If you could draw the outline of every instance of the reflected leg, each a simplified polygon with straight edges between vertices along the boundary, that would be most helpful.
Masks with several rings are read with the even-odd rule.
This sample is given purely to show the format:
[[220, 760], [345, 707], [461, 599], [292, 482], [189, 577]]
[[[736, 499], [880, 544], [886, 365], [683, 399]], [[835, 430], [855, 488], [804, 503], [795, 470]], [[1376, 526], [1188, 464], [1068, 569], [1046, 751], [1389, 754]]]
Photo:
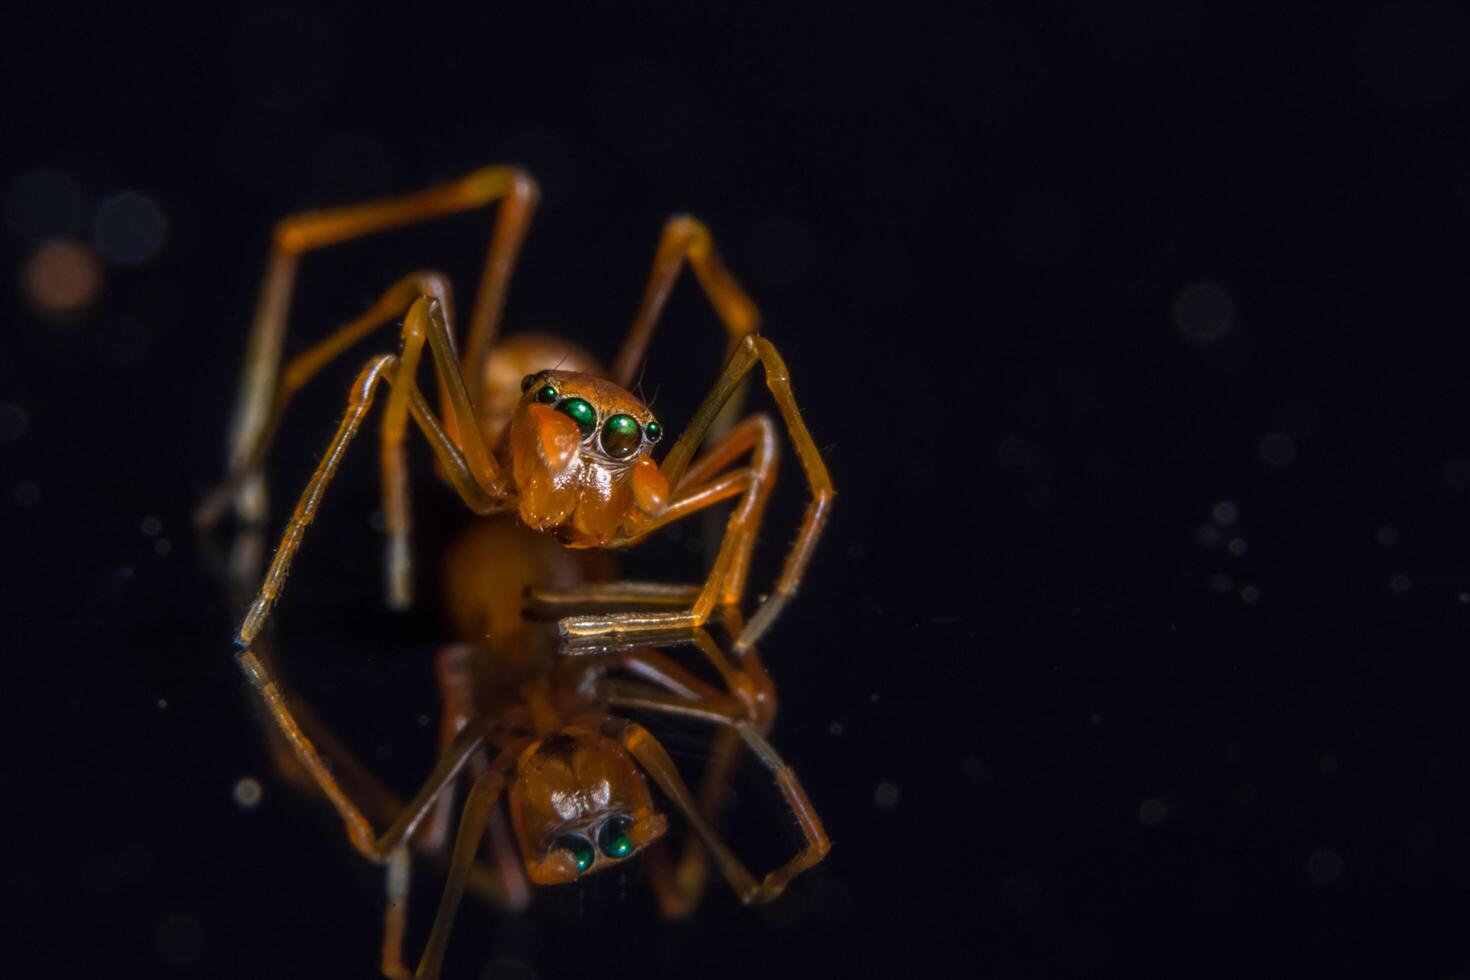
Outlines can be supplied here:
[[793, 877], [822, 860], [832, 844], [796, 776], [754, 726], [743, 720], [730, 720], [720, 706], [694, 705], [668, 697], [660, 709], [655, 707], [658, 699], [651, 694], [639, 697], [637, 706], [674, 714], [721, 721], [733, 727], [760, 762], [771, 771], [806, 840], [802, 850], [758, 881], [731, 851], [701, 812], [674, 764], [660, 744], [641, 726], [610, 716], [605, 723], [606, 733], [618, 738], [680, 812], [703, 841], [724, 876], [744, 903], [765, 903], [779, 896]]
[[443, 896], [416, 975], [423, 980], [433, 980], [439, 976], [448, 940], [464, 891], [466, 880], [482, 841], [490, 815], [496, 805], [505, 786], [506, 774], [525, 743], [516, 743], [502, 752], [491, 766], [475, 780], [468, 795], [462, 814]]

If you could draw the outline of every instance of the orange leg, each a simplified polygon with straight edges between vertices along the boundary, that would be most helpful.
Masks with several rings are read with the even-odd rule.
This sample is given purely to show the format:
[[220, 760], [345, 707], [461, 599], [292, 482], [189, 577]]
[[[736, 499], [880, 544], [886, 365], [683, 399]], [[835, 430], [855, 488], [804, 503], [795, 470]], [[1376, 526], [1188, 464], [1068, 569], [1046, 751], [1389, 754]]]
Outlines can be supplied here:
[[490, 818], [505, 787], [506, 774], [513, 766], [517, 756], [527, 743], [518, 741], [506, 747], [486, 771], [477, 777], [470, 790], [462, 814], [444, 892], [416, 976], [425, 980], [435, 980], [440, 974], [449, 937], [467, 881]]
[[[404, 608], [411, 602], [411, 569], [409, 539], [409, 489], [403, 444], [410, 401], [418, 391], [413, 383], [425, 342], [431, 348], [448, 431], [462, 433], [454, 445], [464, 456], [480, 490], [487, 490], [496, 476], [496, 465], [473, 420], [473, 409], [453, 345], [447, 280], [435, 273], [419, 273], [397, 282], [368, 312], [293, 361], [286, 368], [266, 426], [261, 429], [239, 465], [197, 511], [196, 520], [206, 525], [218, 517], [235, 491], [261, 461], [292, 394], [351, 342], [394, 317], [412, 299], [401, 330], [403, 350], [393, 378], [396, 394], [390, 397], [383, 425], [380, 451], [386, 536], [385, 565], [388, 603], [395, 608]], [[447, 473], [453, 483], [456, 472]]]
[[[679, 772], [659, 743], [642, 726], [610, 716], [605, 723], [606, 734], [620, 739], [622, 743], [687, 820], [743, 903], [763, 903], [777, 898], [794, 877], [822, 860], [832, 844], [795, 775], [750, 721], [730, 718], [724, 706], [685, 702], [652, 692], [627, 699], [630, 706], [716, 721], [734, 728], [761, 763], [773, 773], [776, 783], [796, 819], [805, 840], [803, 848], [787, 862], [757, 880], [729, 848], [702, 813]], [[615, 698], [613, 704], [624, 703]]]
[[411, 871], [411, 856], [407, 845], [397, 848], [387, 856], [386, 896], [383, 939], [381, 947], [380, 961], [382, 973], [391, 980], [407, 980], [412, 975], [403, 962], [403, 939], [406, 928], [408, 894]]
[[[370, 409], [378, 383], [387, 380], [393, 386], [384, 415], [384, 465], [401, 464], [398, 445], [405, 438], [407, 417], [411, 416], [428, 439], [449, 480], [469, 508], [480, 514], [494, 513], [503, 506], [504, 498], [498, 495], [495, 462], [474, 427], [466, 427], [463, 451], [453, 443], [417, 388], [407, 367], [416, 366], [424, 342], [429, 343], [440, 376], [450, 391], [451, 408], [461, 420], [469, 418], [471, 411], [457, 365], [453, 363], [447, 325], [436, 302], [422, 296], [410, 309], [404, 321], [404, 354], [375, 357], [363, 368], [353, 386], [347, 412], [292, 515], [258, 593], [239, 630], [236, 644], [247, 649], [262, 628], [284, 584], [291, 562], [352, 439]], [[406, 532], [406, 515], [400, 515], [401, 527]], [[390, 474], [388, 480], [402, 479], [400, 474]]]
[[[465, 643], [444, 648], [436, 658], [436, 680], [441, 697], [440, 753], [448, 751], [461, 731], [475, 717], [474, 680], [470, 662], [475, 650]], [[498, 811], [491, 818], [489, 830], [491, 864], [481, 877], [484, 887], [477, 889], [496, 909], [513, 911], [525, 908], [530, 902], [530, 890], [506, 822]], [[439, 797], [419, 837], [426, 850], [438, 851], [447, 842], [454, 801], [454, 792], [452, 788]], [[471, 776], [476, 777], [486, 768], [483, 754], [471, 759], [468, 769]]]
[[[708, 852], [698, 836], [691, 832], [676, 855], [673, 842], [667, 838], [655, 844], [648, 857], [650, 877], [660, 913], [668, 919], [686, 918], [696, 909], [703, 895], [708, 876]], [[729, 728], [721, 728], [717, 733], [706, 765], [697, 802], [700, 813], [712, 827], [716, 824], [737, 765], [740, 742], [737, 732]]]
[[[661, 470], [675, 491], [673, 502], [660, 518], [617, 544], [631, 543], [663, 525], [742, 491], [747, 495], [731, 517], [716, 563], [692, 609], [686, 612], [628, 612], [567, 617], [561, 624], [563, 635], [581, 637], [611, 634], [686, 630], [703, 624], [718, 603], [732, 604], [739, 599], [751, 547], [769, 486], [764, 486], [756, 466], [692, 487], [686, 477], [704, 475], [708, 467], [702, 462], [691, 466], [691, 458], [723, 406], [757, 363], [761, 365], [813, 495], [773, 593], [758, 608], [733, 645], [737, 654], [750, 648], [796, 591], [827, 518], [834, 490], [823, 459], [804, 424], [791, 389], [788, 369], [775, 348], [761, 336], [747, 336], [689, 425], [661, 464]], [[775, 452], [758, 442], [753, 464], [769, 466]], [[761, 427], [739, 428], [731, 433], [744, 432], [744, 438], [754, 439]], [[719, 445], [709, 455], [718, 458], [727, 454]]]
[[759, 327], [760, 312], [730, 274], [721, 260], [707, 228], [694, 217], [676, 216], [668, 221], [663, 231], [640, 307], [613, 364], [610, 379], [627, 390], [633, 386], [661, 312], [686, 259], [730, 336], [730, 348]]
[[[737, 603], [742, 593], [759, 523], [775, 481], [779, 459], [774, 422], [766, 414], [758, 414], [742, 421], [689, 468], [669, 507], [655, 521], [640, 530], [636, 536], [615, 543], [617, 548], [632, 545], [660, 528], [743, 492], [742, 502], [729, 520], [727, 535], [709, 580], [718, 602], [727, 605]], [[532, 589], [532, 599], [543, 605], [595, 604], [676, 605], [682, 600], [700, 605], [705, 589], [660, 583], [623, 581], [610, 583], [596, 583], [573, 590]], [[719, 471], [748, 451], [751, 455], [751, 467], [721, 475]]]
[[[376, 813], [390, 806], [398, 812], [385, 833], [375, 834], [372, 822], [355, 800], [344, 791], [335, 774], [350, 766], [362, 768], [328, 729], [318, 726], [309, 738], [296, 718], [303, 709], [290, 707], [263, 661], [252, 651], [242, 652], [237, 659], [278, 730], [293, 750], [296, 761], [340, 813], [354, 847], [372, 861], [386, 865], [386, 899], [381, 960], [384, 975], [396, 979], [412, 975], [401, 963], [411, 867], [410, 844], [425, 850], [432, 847], [422, 831], [428, 818], [451, 793], [458, 776], [473, 764], [485, 741], [479, 725], [467, 724], [460, 727], [446, 743], [435, 768], [413, 800], [405, 807], [379, 786], [378, 795], [368, 797]], [[516, 896], [505, 888], [504, 864], [516, 862], [507, 831], [497, 847], [495, 867], [489, 869], [476, 864], [465, 871], [468, 886], [498, 908], [517, 907]], [[331, 747], [331, 767], [324, 761], [316, 743]]]
[[[439, 300], [447, 319], [453, 321], [451, 289], [447, 279], [439, 272], [425, 271], [411, 274], [394, 284], [365, 312], [291, 360], [282, 368], [264, 424], [255, 429], [248, 444], [240, 444], [238, 457], [224, 481], [212, 491], [196, 509], [194, 515], [195, 524], [206, 529], [216, 524], [247, 478], [259, 469], [274, 439], [292, 397], [332, 361], [375, 330], [394, 322], [422, 294]], [[447, 396], [441, 399], [441, 404], [447, 403]]]
[[395, 848], [411, 838], [435, 801], [484, 742], [484, 733], [479, 726], [466, 727], [449, 751], [442, 755], [434, 770], [411, 802], [402, 811], [387, 830], [379, 835], [357, 805], [342, 789], [312, 742], [301, 729], [276, 684], [259, 659], [248, 649], [237, 655], [240, 666], [277, 724], [286, 736], [301, 763], [309, 772], [342, 817], [350, 840], [359, 852], [376, 863], [382, 863]]
[[[664, 655], [643, 647], [611, 651], [624, 671], [657, 685], [669, 694], [686, 701], [718, 701], [726, 705], [730, 716], [750, 720], [761, 735], [768, 735], [776, 712], [775, 690], [755, 650], [749, 650], [733, 664], [705, 630], [696, 630], [686, 638], [710, 661], [724, 681], [727, 689], [743, 706], [743, 711], [731, 705], [728, 697], [688, 673]], [[667, 838], [652, 849], [648, 857], [651, 880], [661, 913], [668, 918], [684, 918], [698, 906], [707, 879], [708, 853], [698, 835], [690, 834], [675, 857], [673, 840]], [[740, 735], [731, 727], [722, 727], [717, 733], [705, 768], [697, 801], [701, 815], [713, 827], [723, 807], [739, 758]], [[621, 693], [636, 697], [648, 692], [603, 686], [602, 692], [610, 697]], [[727, 627], [733, 636], [741, 627], [737, 614], [727, 608]], [[644, 701], [640, 706], [664, 711], [662, 704]]]
[[[420, 192], [364, 204], [294, 215], [277, 224], [247, 348], [246, 363], [229, 442], [231, 470], [246, 469], [234, 500], [242, 521], [258, 524], [265, 516], [264, 483], [247, 465], [262, 432], [270, 426], [291, 299], [301, 256], [307, 252], [376, 233], [500, 202], [469, 327], [462, 366], [472, 382], [471, 399], [478, 398], [479, 366], [498, 328], [507, 286], [538, 196], [538, 188], [528, 175], [512, 167], [491, 167]], [[356, 337], [345, 329], [336, 335], [344, 349]]]

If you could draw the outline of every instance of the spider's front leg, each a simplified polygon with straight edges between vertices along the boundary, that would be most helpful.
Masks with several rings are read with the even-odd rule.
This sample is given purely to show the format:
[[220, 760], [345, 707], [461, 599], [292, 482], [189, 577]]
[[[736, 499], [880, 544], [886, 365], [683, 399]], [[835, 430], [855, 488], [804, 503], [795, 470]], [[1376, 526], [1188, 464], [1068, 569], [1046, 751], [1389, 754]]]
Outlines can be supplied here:
[[[257, 595], [237, 633], [237, 647], [246, 651], [260, 632], [284, 586], [291, 562], [349, 445], [371, 409], [379, 383], [386, 382], [392, 387], [383, 419], [381, 455], [389, 488], [386, 511], [390, 541], [407, 534], [407, 519], [402, 447], [410, 417], [426, 436], [450, 483], [466, 505], [479, 514], [490, 514], [505, 506], [496, 483], [498, 470], [491, 452], [483, 443], [454, 353], [447, 322], [438, 303], [426, 295], [413, 303], [404, 319], [404, 347], [401, 355], [381, 355], [368, 362], [354, 383], [346, 414], [292, 514]], [[447, 388], [451, 412], [458, 422], [462, 442], [455, 444], [414, 382], [424, 344], [428, 344], [440, 381]]]
[[[796, 406], [786, 365], [769, 341], [751, 334], [741, 340], [717, 383], [659, 468], [675, 491], [667, 508], [656, 520], [616, 543], [628, 544], [665, 525], [739, 494], [743, 498], [730, 518], [717, 558], [691, 609], [677, 612], [631, 612], [569, 617], [560, 622], [563, 635], [580, 636], [683, 630], [703, 625], [718, 604], [737, 604], [742, 594], [756, 532], [774, 480], [776, 455], [773, 423], [762, 415], [742, 422], [702, 458], [691, 463], [694, 453], [727, 400], [757, 363], [761, 365], [813, 494], [773, 592], [758, 608], [734, 644], [737, 654], [750, 648], [795, 593], [826, 521], [834, 491], [826, 466]], [[720, 470], [748, 450], [752, 465], [718, 474]]]

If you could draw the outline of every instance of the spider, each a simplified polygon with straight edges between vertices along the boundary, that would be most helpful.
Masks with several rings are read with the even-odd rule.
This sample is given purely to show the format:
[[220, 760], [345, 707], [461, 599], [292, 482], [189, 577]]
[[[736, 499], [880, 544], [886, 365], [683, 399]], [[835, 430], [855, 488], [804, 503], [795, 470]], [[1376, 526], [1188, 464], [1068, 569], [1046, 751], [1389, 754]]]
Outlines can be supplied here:
[[[471, 524], [447, 551], [445, 576], [459, 584], [446, 594], [449, 616], [461, 635], [476, 639], [441, 649], [435, 669], [442, 701], [439, 761], [410, 803], [382, 802], [387, 793], [375, 785], [363, 797], [389, 829], [377, 834], [363, 806], [345, 791], [338, 775], [361, 778], [361, 767], [309, 713], [289, 704], [263, 653], [241, 650], [238, 660], [297, 760], [337, 810], [357, 851], [388, 869], [381, 967], [388, 978], [439, 977], [454, 918], [468, 885], [500, 908], [520, 908], [530, 900], [529, 887], [567, 883], [622, 864], [668, 834], [668, 819], [654, 807], [650, 779], [693, 831], [676, 862], [659, 846], [649, 855], [650, 877], [660, 910], [669, 918], [689, 913], [701, 898], [710, 857], [743, 902], [766, 902], [779, 895], [793, 877], [822, 860], [831, 844], [797, 777], [766, 739], [776, 710], [776, 693], [754, 648], [728, 657], [704, 629], [664, 635], [669, 643], [692, 643], [719, 675], [722, 687], [703, 680], [636, 636], [591, 640], [552, 636], [524, 616], [520, 598], [533, 580], [575, 583], [591, 577], [595, 567], [504, 516]], [[790, 859], [758, 880], [730, 850], [714, 827], [742, 741], [773, 776], [803, 835], [803, 847]], [[416, 973], [410, 974], [402, 959], [413, 846], [441, 854], [448, 842], [449, 808], [464, 775], [470, 784], [449, 858], [445, 888]], [[719, 729], [697, 800], [655, 736], [623, 715], [632, 710], [715, 722]], [[740, 630], [737, 610], [725, 608], [722, 617], [731, 635]], [[486, 841], [492, 856], [489, 868], [476, 859]], [[334, 764], [326, 762], [312, 739], [329, 747]]]
[[[759, 363], [813, 494], [774, 589], [758, 606], [734, 644], [735, 652], [747, 651], [795, 593], [829, 512], [834, 491], [825, 464], [797, 409], [785, 363], [772, 344], [756, 332], [760, 314], [726, 269], [704, 225], [689, 216], [672, 217], [664, 229], [640, 307], [609, 373], [586, 352], [560, 339], [533, 334], [497, 340], [506, 289], [539, 192], [531, 177], [516, 168], [491, 167], [423, 192], [361, 205], [291, 216], [278, 223], [250, 339], [242, 387], [231, 432], [231, 472], [195, 515], [201, 527], [213, 525], [233, 501], [244, 522], [259, 523], [265, 507], [260, 466], [292, 395], [349, 346], [402, 315], [401, 351], [369, 359], [352, 386], [345, 416], [297, 504], [235, 641], [247, 650], [277, 602], [294, 556], [349, 445], [370, 410], [381, 382], [390, 385], [380, 436], [388, 602], [401, 608], [411, 600], [410, 517], [404, 444], [410, 418], [428, 439], [441, 473], [467, 507], [480, 516], [514, 510], [523, 523], [573, 548], [622, 548], [713, 504], [739, 497], [707, 579], [700, 588], [635, 582], [605, 583], [542, 600], [640, 609], [567, 616], [559, 623], [564, 636], [585, 636], [685, 630], [704, 624], [716, 606], [734, 606], [742, 596], [758, 527], [777, 472], [777, 430], [764, 413], [747, 417], [696, 457], [717, 416]], [[437, 271], [415, 272], [391, 286], [371, 308], [280, 368], [289, 305], [299, 258], [310, 250], [495, 202], [500, 203], [462, 353], [457, 345], [450, 285]], [[686, 259], [729, 334], [728, 362], [687, 427], [658, 464], [651, 455], [666, 433], [647, 405], [629, 391], [666, 299]], [[437, 416], [416, 382], [426, 344], [436, 376], [441, 411]]]

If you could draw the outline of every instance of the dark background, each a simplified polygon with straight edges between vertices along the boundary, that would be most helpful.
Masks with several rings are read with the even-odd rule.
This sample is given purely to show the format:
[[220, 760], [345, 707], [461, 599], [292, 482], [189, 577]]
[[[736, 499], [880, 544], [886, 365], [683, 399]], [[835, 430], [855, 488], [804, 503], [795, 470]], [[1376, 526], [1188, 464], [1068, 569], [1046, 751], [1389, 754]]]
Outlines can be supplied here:
[[[703, 217], [764, 312], [840, 493], [803, 593], [762, 646], [784, 700], [774, 739], [803, 776], [837, 846], [774, 907], [742, 909], [718, 883], [692, 923], [659, 923], [639, 868], [542, 894], [526, 916], [461, 913], [448, 977], [845, 975], [1465, 975], [1470, 863], [1470, 725], [1465, 719], [1470, 581], [1470, 419], [1463, 407], [1466, 233], [1470, 226], [1470, 18], [1451, 5], [1337, 6], [1318, 14], [1197, 6], [957, 18], [915, 5], [830, 15], [696, 5], [650, 20], [619, 9], [344, 12], [283, 7], [177, 12], [55, 7], [13, 15], [0, 41], [0, 177], [6, 195], [0, 372], [0, 516], [4, 545], [3, 797], [10, 812], [0, 927], [7, 973], [19, 976], [375, 976], [381, 875], [352, 852], [327, 808], [292, 792], [272, 770], [228, 643], [236, 615], [204, 570], [187, 513], [221, 471], [223, 435], [272, 220], [290, 211], [418, 188], [494, 161], [528, 165], [546, 191], [509, 301], [508, 326], [559, 330], [610, 357], [635, 306], [663, 217], [685, 209]], [[431, 765], [435, 560], [462, 511], [415, 450], [423, 603], [406, 617], [381, 611], [371, 445], [358, 447], [308, 540], [277, 619], [281, 656], [321, 710], [402, 793]], [[474, 214], [306, 260], [291, 336], [317, 337], [410, 268], [443, 266], [468, 297], [488, 221]], [[673, 429], [714, 379], [720, 350], [716, 320], [687, 281], [678, 288], [645, 375]], [[352, 368], [389, 339], [369, 342], [299, 402], [274, 463], [275, 524], [335, 425]], [[24, 271], [56, 239], [81, 241], [106, 263], [105, 285], [85, 311], [63, 316], [38, 305]], [[780, 804], [749, 768], [726, 827], [757, 862], [781, 856]], [[791, 459], [761, 549], [768, 574], [802, 504]], [[697, 576], [702, 558], [666, 541], [631, 559], [646, 574]], [[410, 947], [421, 945], [440, 879], [420, 869]], [[698, 766], [699, 730], [671, 736], [680, 761]], [[247, 776], [264, 788], [252, 809], [232, 795]]]

